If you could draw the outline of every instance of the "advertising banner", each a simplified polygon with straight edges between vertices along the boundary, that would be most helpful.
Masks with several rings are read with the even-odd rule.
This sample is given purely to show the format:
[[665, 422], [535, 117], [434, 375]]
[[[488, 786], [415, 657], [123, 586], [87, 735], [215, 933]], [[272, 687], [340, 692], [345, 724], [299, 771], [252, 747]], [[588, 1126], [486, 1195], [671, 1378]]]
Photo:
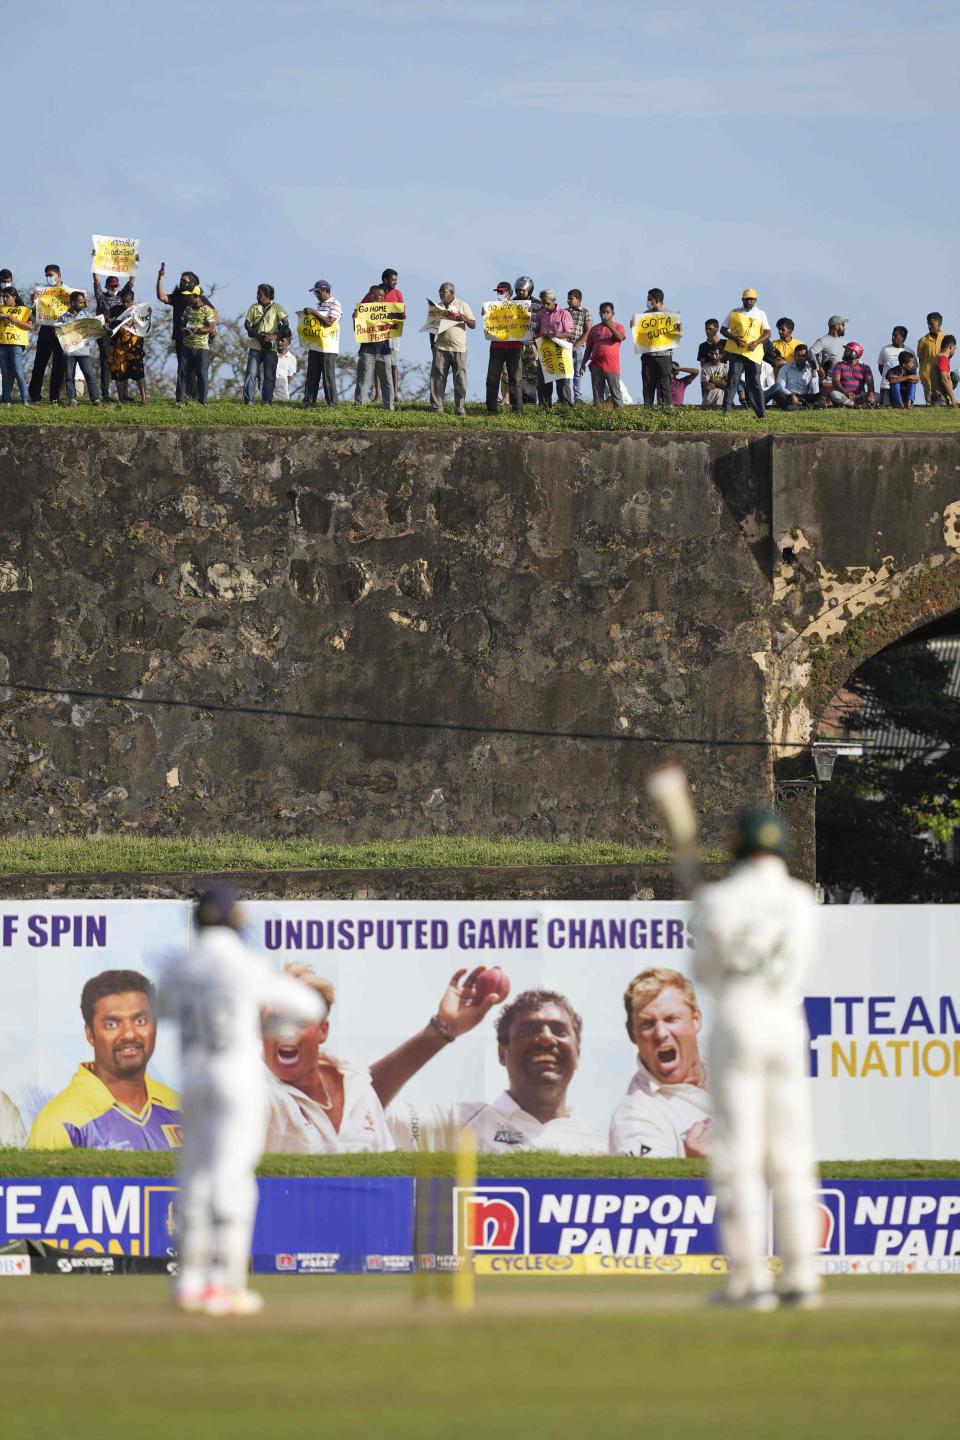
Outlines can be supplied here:
[[491, 341], [508, 342], [527, 342], [531, 340], [533, 327], [531, 300], [508, 300], [483, 303], [482, 314], [485, 338]]
[[[691, 984], [693, 948], [685, 904], [662, 902], [264, 902], [246, 904], [249, 940], [274, 966], [307, 965], [336, 988], [329, 1029], [320, 1053], [351, 1079], [355, 1100], [338, 1133], [296, 1087], [297, 1069], [318, 1056], [316, 1037], [284, 1054], [266, 1046], [272, 1113], [269, 1149], [294, 1153], [450, 1147], [465, 1125], [474, 1130], [481, 1152], [507, 1154], [526, 1148], [678, 1159], [709, 1153], [711, 1113], [709, 1046], [711, 1002]], [[132, 1116], [95, 1074], [101, 1032], [80, 1013], [83, 988], [102, 1010], [119, 986], [137, 1009], [137, 986], [159, 979], [166, 957], [190, 943], [189, 905], [175, 901], [0, 902], [0, 1143], [172, 1149], [180, 1144], [176, 1038], [165, 1024], [150, 1023], [143, 1033], [144, 1112]], [[955, 944], [957, 906], [824, 907], [819, 913], [819, 949], [805, 994], [817, 1154], [831, 1159], [960, 1157], [960, 967]], [[510, 980], [509, 1004], [525, 991], [545, 991], [565, 1112], [543, 1124], [514, 1100], [526, 1083], [524, 1048], [499, 1044], [496, 1027], [507, 1006], [496, 1004], [480, 1023], [426, 1054], [385, 1112], [365, 1070], [429, 1028], [455, 974], [499, 965]], [[625, 988], [642, 972], [650, 1003], [665, 1008], [668, 1041], [626, 1035]]]
[[103, 316], [93, 316], [63, 323], [57, 327], [57, 337], [65, 356], [90, 355], [96, 341], [107, 333]]
[[139, 255], [139, 239], [114, 237], [94, 234], [92, 238], [93, 248], [93, 271], [96, 275], [104, 277], [113, 275], [123, 280], [133, 277], [136, 273]]
[[640, 353], [671, 349], [679, 343], [681, 338], [681, 315], [677, 312], [662, 310], [658, 311], [646, 311], [631, 317], [630, 325], [634, 342], [635, 352]]
[[29, 307], [12, 307], [0, 307], [0, 345], [19, 345], [26, 346], [29, 342], [31, 332], [9, 322], [15, 319], [29, 325], [31, 318], [31, 311]]
[[69, 298], [73, 287], [63, 286], [37, 286], [34, 292], [34, 300], [36, 317], [39, 324], [55, 324], [69, 307]]
[[355, 339], [360, 343], [366, 343], [398, 339], [402, 336], [404, 321], [395, 318], [403, 314], [404, 306], [399, 302], [368, 302], [358, 305], [354, 318]]
[[339, 320], [332, 325], [323, 325], [313, 316], [308, 314], [303, 310], [297, 310], [298, 321], [297, 332], [302, 346], [306, 349], [320, 352], [339, 354], [340, 340], [340, 324]]
[[[454, 1267], [461, 1252], [476, 1259], [488, 1273], [723, 1273], [715, 1197], [704, 1180], [599, 1180], [531, 1179], [520, 1182], [480, 1179], [474, 1187], [454, 1188], [440, 1224], [426, 1223], [412, 1177], [364, 1178], [262, 1178], [253, 1247], [253, 1269], [266, 1274], [397, 1273]], [[818, 1266], [824, 1274], [960, 1273], [960, 1181], [856, 1181], [825, 1178], [816, 1197]], [[67, 1252], [173, 1260], [176, 1255], [176, 1183], [171, 1180], [36, 1177], [9, 1180], [0, 1174], [0, 1245], [37, 1240]], [[768, 1220], [767, 1254], [777, 1255], [777, 1235], [771, 1210]]]

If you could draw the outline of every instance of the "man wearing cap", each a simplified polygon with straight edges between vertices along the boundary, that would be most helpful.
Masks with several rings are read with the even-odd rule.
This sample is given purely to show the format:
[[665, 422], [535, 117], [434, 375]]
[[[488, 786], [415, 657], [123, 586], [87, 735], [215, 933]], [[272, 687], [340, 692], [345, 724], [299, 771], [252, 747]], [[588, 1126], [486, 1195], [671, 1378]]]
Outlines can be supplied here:
[[190, 388], [184, 389], [186, 373], [184, 358], [183, 321], [185, 312], [194, 294], [200, 294], [202, 305], [211, 309], [215, 324], [218, 312], [203, 292], [197, 274], [189, 270], [182, 271], [177, 289], [168, 295], [164, 287], [165, 263], [161, 263], [156, 280], [156, 297], [162, 303], [172, 308], [172, 334], [177, 363], [177, 375], [175, 397], [178, 402], [186, 398], [197, 399], [196, 381], [192, 375], [189, 382]]
[[[505, 370], [511, 408], [516, 413], [521, 413], [523, 408], [521, 373], [523, 342], [491, 340], [486, 381], [486, 406], [488, 413], [497, 414], [502, 376]], [[513, 288], [509, 281], [501, 281], [496, 286], [495, 293], [500, 301], [507, 301], [513, 298]]]
[[[336, 381], [336, 368], [337, 352], [309, 350], [308, 354], [303, 407], [312, 408], [316, 405], [321, 376], [326, 405], [332, 406], [339, 402]], [[311, 289], [317, 300], [316, 307], [305, 307], [304, 314], [309, 315], [325, 328], [339, 327], [342, 311], [341, 303], [332, 296], [330, 281], [320, 278]]]
[[826, 388], [823, 382], [829, 379], [833, 365], [842, 359], [845, 348], [844, 334], [849, 318], [836, 315], [829, 317], [827, 334], [816, 340], [810, 348], [810, 356], [818, 368], [822, 389]]
[[764, 358], [764, 347], [771, 334], [767, 314], [757, 306], [757, 291], [750, 286], [743, 291], [741, 308], [729, 312], [719, 330], [726, 340], [725, 351], [728, 363], [728, 378], [722, 410], [729, 412], [737, 395], [742, 375], [746, 399], [759, 419], [764, 418], [765, 408], [764, 393], [761, 381], [760, 368]]
[[[811, 887], [790, 877], [784, 860], [786, 837], [783, 821], [774, 813], [748, 809], [737, 816], [731, 848], [736, 864], [726, 879], [701, 886], [695, 894], [690, 926], [696, 939], [694, 970], [697, 981], [713, 995], [715, 1006], [706, 1062], [715, 1111], [710, 1146], [710, 1173], [718, 1201], [722, 1237], [730, 1268], [725, 1303], [763, 1311], [782, 1305], [812, 1309], [820, 1303], [820, 1281], [814, 1270], [816, 1172], [807, 1059], [808, 1036], [802, 1005], [803, 986], [814, 953], [817, 909]], [[767, 1183], [772, 1191], [776, 1249], [783, 1262], [777, 1293], [767, 1263]]]
[[245, 921], [235, 896], [225, 887], [215, 887], [199, 897], [195, 914], [196, 940], [169, 964], [162, 978], [158, 999], [159, 1015], [178, 1022], [182, 1065], [183, 1146], [180, 1178], [179, 1271], [175, 1294], [181, 1308], [216, 1315], [255, 1314], [262, 1306], [261, 1298], [245, 1289], [258, 1196], [255, 1169], [263, 1150], [267, 1121], [267, 1073], [262, 1062], [262, 1027], [282, 1032], [295, 1024], [322, 1021], [326, 1010], [321, 996], [292, 977], [278, 973], [244, 945], [241, 935]]

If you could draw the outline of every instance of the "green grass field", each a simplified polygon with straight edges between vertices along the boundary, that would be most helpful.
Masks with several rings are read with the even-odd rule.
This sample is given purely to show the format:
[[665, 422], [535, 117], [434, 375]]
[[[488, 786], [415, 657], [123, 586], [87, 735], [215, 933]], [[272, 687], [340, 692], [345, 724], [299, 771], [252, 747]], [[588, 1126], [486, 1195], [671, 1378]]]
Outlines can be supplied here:
[[325, 429], [491, 431], [552, 433], [570, 430], [633, 432], [743, 432], [749, 434], [811, 432], [844, 433], [960, 433], [960, 409], [932, 407], [900, 412], [828, 410], [797, 415], [771, 412], [761, 426], [750, 411], [736, 411], [727, 416], [692, 405], [666, 410], [629, 406], [620, 410], [582, 405], [568, 410], [527, 407], [519, 417], [509, 413], [489, 417], [483, 404], [468, 404], [466, 418], [457, 418], [451, 411], [438, 415], [422, 404], [408, 404], [393, 412], [348, 404], [305, 411], [298, 403], [245, 406], [240, 400], [219, 399], [204, 407], [193, 403], [178, 405], [170, 400], [93, 407], [84, 401], [75, 410], [45, 404], [24, 408], [14, 406], [3, 413], [2, 426], [193, 427], [232, 427]]
[[[194, 871], [440, 867], [500, 867], [607, 864], [640, 865], [671, 862], [671, 853], [661, 847], [638, 847], [608, 842], [557, 843], [528, 840], [446, 837], [331, 845], [308, 839], [258, 839], [235, 834], [195, 838], [138, 837], [126, 835], [104, 836], [91, 839], [60, 836], [0, 839], [0, 874]], [[701, 858], [707, 863], [729, 859], [723, 851], [704, 850]]]
[[146, 1440], [264, 1440], [279, 1433], [318, 1434], [338, 1440], [518, 1440], [536, 1436], [635, 1440], [652, 1429], [678, 1440], [814, 1440], [944, 1440], [955, 1435], [960, 1373], [956, 1364], [960, 1283], [948, 1278], [844, 1279], [829, 1284], [827, 1309], [818, 1313], [761, 1315], [708, 1311], [703, 1302], [716, 1283], [689, 1278], [531, 1279], [512, 1277], [479, 1281], [476, 1310], [459, 1317], [438, 1303], [418, 1308], [408, 1277], [267, 1277], [255, 1283], [269, 1303], [257, 1319], [219, 1321], [178, 1315], [169, 1308], [164, 1280], [38, 1277], [0, 1282], [0, 1367], [4, 1440], [97, 1440], [121, 1432]]

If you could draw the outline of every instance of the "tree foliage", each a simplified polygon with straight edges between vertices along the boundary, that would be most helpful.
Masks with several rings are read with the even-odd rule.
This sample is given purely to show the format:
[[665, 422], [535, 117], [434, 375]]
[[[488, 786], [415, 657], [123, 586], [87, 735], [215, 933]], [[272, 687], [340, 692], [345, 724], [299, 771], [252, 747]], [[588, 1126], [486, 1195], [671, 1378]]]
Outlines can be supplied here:
[[862, 760], [839, 761], [832, 781], [819, 791], [817, 801], [818, 878], [824, 886], [845, 891], [861, 890], [868, 899], [890, 903], [960, 901], [960, 873], [952, 856], [954, 832], [960, 827], [960, 701], [949, 694], [952, 666], [924, 642], [892, 647], [869, 659], [846, 686], [860, 701], [859, 717], [848, 722], [851, 738], [863, 737], [866, 751]]

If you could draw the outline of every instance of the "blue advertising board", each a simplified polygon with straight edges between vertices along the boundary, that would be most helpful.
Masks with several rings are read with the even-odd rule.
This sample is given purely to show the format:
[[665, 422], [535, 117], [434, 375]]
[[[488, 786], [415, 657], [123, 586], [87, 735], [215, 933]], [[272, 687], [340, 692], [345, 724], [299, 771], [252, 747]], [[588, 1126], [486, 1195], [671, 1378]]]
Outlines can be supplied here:
[[[422, 1189], [419, 1214], [413, 1178], [263, 1178], [254, 1240], [253, 1269], [272, 1273], [405, 1273], [418, 1268], [418, 1255], [435, 1268], [463, 1249], [478, 1256], [698, 1256], [722, 1251], [714, 1197], [704, 1180], [593, 1180], [533, 1179], [515, 1183], [493, 1178], [459, 1190], [450, 1182], [430, 1182], [430, 1190]], [[828, 1273], [960, 1273], [960, 1181], [834, 1181], [825, 1179], [817, 1196], [821, 1268]], [[175, 1184], [173, 1180], [36, 1177], [0, 1179], [0, 1245], [23, 1240], [41, 1240], [59, 1248], [106, 1254], [174, 1259], [176, 1253]], [[770, 1216], [770, 1253], [776, 1253], [776, 1236]]]

